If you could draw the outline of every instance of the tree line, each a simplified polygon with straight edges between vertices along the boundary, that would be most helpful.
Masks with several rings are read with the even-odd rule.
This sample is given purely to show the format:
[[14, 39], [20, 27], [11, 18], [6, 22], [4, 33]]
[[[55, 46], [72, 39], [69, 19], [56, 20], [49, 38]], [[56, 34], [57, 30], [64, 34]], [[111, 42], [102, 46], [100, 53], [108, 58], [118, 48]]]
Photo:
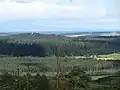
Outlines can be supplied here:
[[119, 52], [120, 50], [119, 44], [120, 46], [119, 40], [115, 41], [98, 41], [100, 40], [96, 41], [98, 40], [92, 41], [74, 41], [70, 40], [64, 41], [56, 41], [58, 40], [51, 41], [53, 40], [49, 41], [30, 41], [18, 40], [12, 39], [14, 40], [5, 39], [1, 39], [0, 42], [0, 53], [1, 55], [16, 56], [41, 56], [39, 57], [51, 56], [55, 55], [56, 56], [63, 56], [67, 55], [68, 56], [86, 56], [102, 54], [106, 54], [115, 52]]

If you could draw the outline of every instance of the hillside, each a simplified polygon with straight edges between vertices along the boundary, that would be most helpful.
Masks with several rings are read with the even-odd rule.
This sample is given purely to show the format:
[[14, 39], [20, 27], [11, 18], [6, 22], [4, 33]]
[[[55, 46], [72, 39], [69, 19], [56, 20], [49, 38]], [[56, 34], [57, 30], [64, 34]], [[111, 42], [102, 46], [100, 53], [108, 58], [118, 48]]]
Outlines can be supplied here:
[[[83, 56], [98, 55], [109, 54], [115, 52], [113, 51], [120, 52], [120, 46], [119, 48], [120, 43], [120, 39], [117, 37], [102, 37], [102, 38], [98, 36], [96, 37], [84, 37], [74, 38], [66, 37], [61, 35], [49, 34], [31, 33], [21, 33], [19, 34], [14, 34], [6, 36], [0, 36], [0, 54], [2, 55], [6, 55], [11, 56], [9, 55], [15, 56], [54, 56], [52, 55], [61, 56], [66, 56], [64, 55], [72, 56], [70, 55], [79, 56]], [[39, 52], [36, 51], [38, 50]], [[59, 43], [58, 41], [59, 39]], [[80, 39], [82, 40], [79, 40]], [[40, 54], [41, 52], [41, 55]]]
[[66, 40], [70, 38], [60, 35], [51, 34], [47, 34], [33, 33], [19, 33], [21, 34], [17, 34], [5, 35], [6, 36], [1, 35], [0, 38], [7, 38], [12, 39], [25, 40]]
[[120, 38], [120, 36], [80, 36], [78, 37], [73, 37], [72, 39], [76, 41], [86, 41], [84, 40], [91, 41], [110, 41], [119, 40]]
[[88, 36], [120, 36], [120, 32], [116, 32], [118, 31], [114, 32], [82, 32], [78, 33], [80, 32], [76, 33], [68, 33], [64, 34], [65, 36], [70, 37], [75, 37]]
[[0, 37], [3, 36], [8, 36], [13, 34], [7, 33], [0, 33]]

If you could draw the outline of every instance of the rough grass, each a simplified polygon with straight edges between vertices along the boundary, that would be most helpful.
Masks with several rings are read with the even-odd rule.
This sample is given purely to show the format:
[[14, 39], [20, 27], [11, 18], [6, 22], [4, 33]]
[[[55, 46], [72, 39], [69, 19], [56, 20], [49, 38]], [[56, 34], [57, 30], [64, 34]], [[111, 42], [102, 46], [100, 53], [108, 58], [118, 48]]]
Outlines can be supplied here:
[[[52, 76], [56, 74], [57, 64], [57, 58], [53, 56], [54, 57], [1, 57], [0, 60], [0, 70], [1, 72], [5, 72], [5, 70], [6, 70], [12, 73], [16, 73], [17, 71], [18, 64], [19, 66], [21, 75], [26, 74], [26, 72], [30, 71], [32, 75], [35, 75], [37, 71], [38, 72], [45, 73], [43, 72], [45, 71], [41, 72], [40, 70], [45, 68], [49, 69], [45, 72], [48, 76]], [[92, 77], [93, 75], [93, 79], [96, 78], [102, 77], [104, 76], [111, 75], [119, 70], [119, 68], [117, 69], [113, 68], [112, 65], [117, 63], [119, 62], [113, 61], [105, 61], [90, 59], [81, 59], [79, 58], [77, 59], [69, 57], [62, 57], [58, 58], [60, 64], [60, 68], [61, 72], [65, 73], [72, 69], [74, 67], [72, 66], [77, 66], [85, 70], [86, 70], [87, 67], [87, 73], [91, 75]], [[110, 67], [108, 69], [98, 70], [103, 65], [104, 68]], [[27, 66], [27, 65], [30, 65], [29, 70]], [[106, 73], [106, 74], [103, 73], [107, 72]], [[96, 74], [97, 72], [97, 76]]]

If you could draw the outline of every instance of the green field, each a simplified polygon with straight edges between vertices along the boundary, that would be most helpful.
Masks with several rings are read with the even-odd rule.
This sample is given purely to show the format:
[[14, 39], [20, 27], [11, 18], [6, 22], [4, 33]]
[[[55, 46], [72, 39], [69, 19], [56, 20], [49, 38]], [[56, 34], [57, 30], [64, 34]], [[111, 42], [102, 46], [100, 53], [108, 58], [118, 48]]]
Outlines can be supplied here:
[[120, 58], [120, 53], [113, 53], [111, 54], [104, 55], [100, 55], [97, 57], [104, 58]]

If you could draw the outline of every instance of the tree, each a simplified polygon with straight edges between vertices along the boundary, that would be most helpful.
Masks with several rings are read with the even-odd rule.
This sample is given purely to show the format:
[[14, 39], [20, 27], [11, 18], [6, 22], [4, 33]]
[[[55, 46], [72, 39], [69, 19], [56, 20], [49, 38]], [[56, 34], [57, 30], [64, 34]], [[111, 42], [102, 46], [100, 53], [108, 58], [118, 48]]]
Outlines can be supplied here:
[[71, 89], [72, 88], [74, 90], [78, 88], [85, 88], [83, 89], [87, 90], [88, 86], [88, 82], [92, 80], [91, 79], [89, 75], [88, 75], [82, 70], [78, 68], [75, 68], [65, 76], [69, 83]]

